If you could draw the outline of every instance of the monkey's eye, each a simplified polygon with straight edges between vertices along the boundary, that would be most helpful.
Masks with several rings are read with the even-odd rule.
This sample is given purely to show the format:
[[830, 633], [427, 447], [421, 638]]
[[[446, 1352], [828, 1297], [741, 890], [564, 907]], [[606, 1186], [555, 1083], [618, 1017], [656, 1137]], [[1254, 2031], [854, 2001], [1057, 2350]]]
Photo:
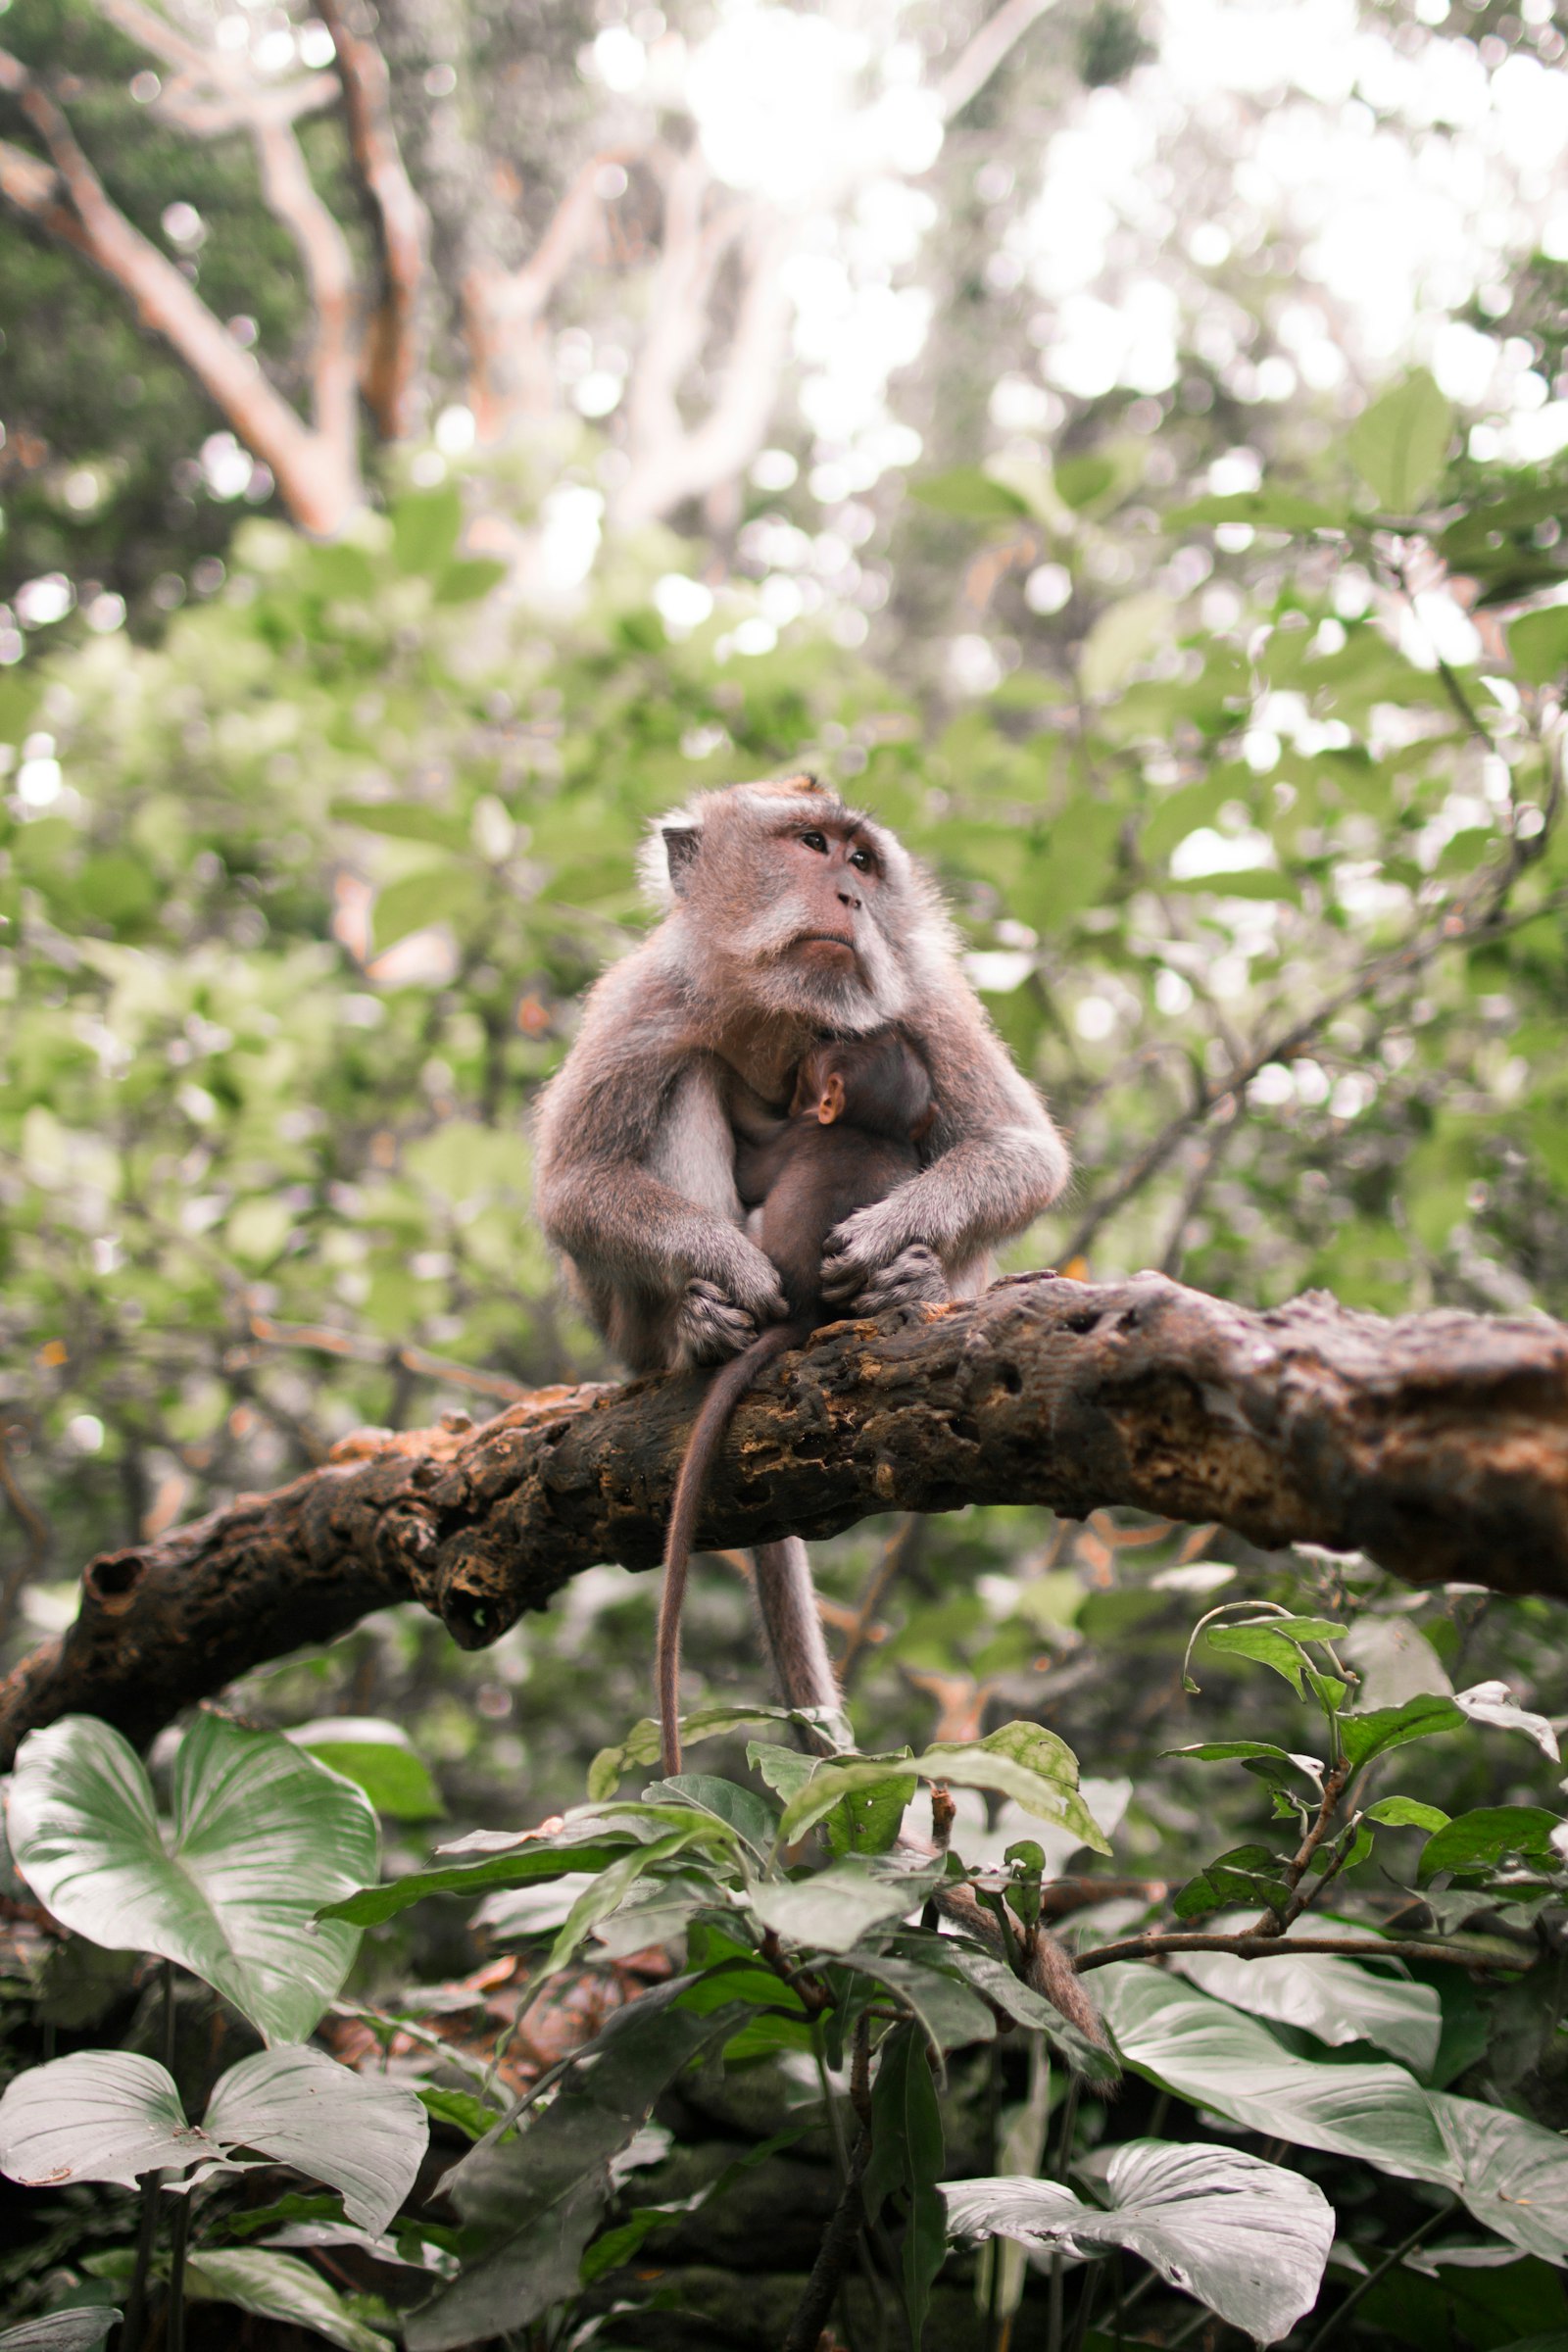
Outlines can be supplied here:
[[869, 871], [873, 864], [873, 858], [868, 851], [861, 849], [853, 853], [849, 861], [852, 865], [863, 871]]
[[825, 835], [818, 830], [804, 831], [801, 838], [803, 845], [820, 854], [827, 855], [829, 845]]

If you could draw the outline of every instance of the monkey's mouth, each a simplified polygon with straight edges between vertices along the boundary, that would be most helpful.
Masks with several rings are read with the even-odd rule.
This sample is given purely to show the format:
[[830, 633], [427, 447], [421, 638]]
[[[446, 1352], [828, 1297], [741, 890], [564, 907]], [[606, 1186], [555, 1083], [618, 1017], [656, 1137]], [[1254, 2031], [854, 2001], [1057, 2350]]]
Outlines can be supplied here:
[[844, 950], [854, 956], [857, 946], [852, 936], [824, 931], [813, 931], [799, 935], [796, 946], [824, 945]]

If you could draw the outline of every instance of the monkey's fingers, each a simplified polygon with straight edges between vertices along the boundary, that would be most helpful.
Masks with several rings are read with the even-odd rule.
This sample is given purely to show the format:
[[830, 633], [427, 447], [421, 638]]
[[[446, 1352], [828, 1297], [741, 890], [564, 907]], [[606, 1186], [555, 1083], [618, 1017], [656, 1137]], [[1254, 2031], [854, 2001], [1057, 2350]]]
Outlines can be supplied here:
[[913, 1244], [867, 1281], [854, 1298], [855, 1311], [865, 1316], [875, 1316], [893, 1309], [947, 1302], [951, 1295], [944, 1270], [936, 1253], [925, 1245]]
[[759, 1335], [756, 1320], [714, 1285], [699, 1278], [689, 1282], [676, 1310], [674, 1322], [681, 1362], [692, 1366], [726, 1360], [749, 1348]]

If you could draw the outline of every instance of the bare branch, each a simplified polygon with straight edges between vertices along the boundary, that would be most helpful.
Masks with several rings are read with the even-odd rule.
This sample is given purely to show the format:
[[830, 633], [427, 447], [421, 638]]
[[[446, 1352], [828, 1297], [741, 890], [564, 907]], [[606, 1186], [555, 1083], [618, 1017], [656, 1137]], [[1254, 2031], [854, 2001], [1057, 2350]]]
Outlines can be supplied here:
[[971, 39], [938, 86], [938, 100], [943, 122], [951, 122], [970, 103], [1032, 25], [1055, 4], [1055, 0], [1004, 0], [1004, 4]]
[[373, 40], [351, 29], [341, 0], [318, 0], [319, 13], [332, 37], [340, 73], [351, 153], [377, 229], [382, 277], [381, 298], [368, 325], [362, 384], [367, 405], [384, 441], [405, 439], [415, 427], [415, 397], [421, 355], [418, 320], [428, 243], [428, 218], [404, 166], [391, 114], [389, 78], [385, 62]]
[[530, 259], [514, 271], [489, 267], [471, 271], [464, 286], [466, 332], [469, 353], [468, 401], [481, 440], [496, 441], [515, 416], [544, 415], [554, 404], [555, 382], [543, 329], [544, 314], [561, 281], [598, 225], [604, 203], [597, 186], [605, 165], [629, 161], [635, 150], [597, 153], [577, 172]]
[[89, 258], [132, 302], [141, 324], [164, 337], [254, 453], [269, 466], [295, 518], [306, 529], [324, 536], [339, 530], [359, 502], [360, 488], [352, 446], [308, 428], [201, 300], [181, 271], [120, 212], [104, 188], [59, 106], [14, 56], [0, 51], [0, 90], [12, 97], [45, 148], [55, 170], [46, 185], [37, 160], [8, 146], [0, 178], [0, 194], [23, 216]]

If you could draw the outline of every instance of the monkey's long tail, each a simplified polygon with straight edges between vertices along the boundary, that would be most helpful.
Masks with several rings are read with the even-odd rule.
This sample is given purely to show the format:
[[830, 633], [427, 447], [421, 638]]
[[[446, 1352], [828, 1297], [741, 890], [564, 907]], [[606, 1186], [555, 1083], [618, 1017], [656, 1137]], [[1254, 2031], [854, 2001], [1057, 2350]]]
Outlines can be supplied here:
[[674, 1491], [666, 1538], [656, 1652], [658, 1700], [662, 1732], [663, 1773], [666, 1777], [680, 1773], [682, 1760], [679, 1732], [679, 1690], [681, 1619], [697, 1519], [709, 1473], [738, 1402], [766, 1364], [809, 1337], [809, 1327], [797, 1320], [769, 1326], [744, 1352], [719, 1367], [704, 1398], [692, 1430]]

